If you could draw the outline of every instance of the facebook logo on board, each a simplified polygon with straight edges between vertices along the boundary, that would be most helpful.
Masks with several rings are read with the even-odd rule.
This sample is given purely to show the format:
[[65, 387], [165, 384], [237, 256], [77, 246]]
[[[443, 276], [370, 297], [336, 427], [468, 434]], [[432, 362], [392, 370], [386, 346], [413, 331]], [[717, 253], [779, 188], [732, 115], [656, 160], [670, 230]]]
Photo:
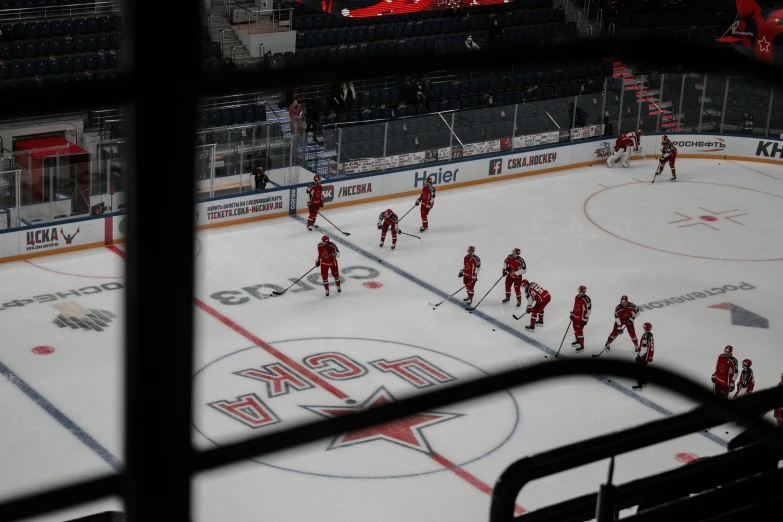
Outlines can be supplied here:
[[490, 160], [489, 167], [489, 176], [495, 175], [499, 175], [502, 170], [502, 159], [494, 159]]

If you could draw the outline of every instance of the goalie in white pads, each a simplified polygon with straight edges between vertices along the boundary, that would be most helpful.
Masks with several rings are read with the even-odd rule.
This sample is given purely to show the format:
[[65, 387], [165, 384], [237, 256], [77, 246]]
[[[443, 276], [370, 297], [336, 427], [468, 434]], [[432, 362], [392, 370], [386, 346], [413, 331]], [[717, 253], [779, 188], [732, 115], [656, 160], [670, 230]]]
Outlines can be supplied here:
[[629, 158], [632, 151], [642, 154], [642, 149], [640, 139], [643, 131], [640, 129], [619, 136], [616, 141], [615, 148], [615, 152], [607, 160], [607, 166], [612, 169], [614, 162], [618, 159], [622, 158], [622, 166], [626, 168], [630, 166]]

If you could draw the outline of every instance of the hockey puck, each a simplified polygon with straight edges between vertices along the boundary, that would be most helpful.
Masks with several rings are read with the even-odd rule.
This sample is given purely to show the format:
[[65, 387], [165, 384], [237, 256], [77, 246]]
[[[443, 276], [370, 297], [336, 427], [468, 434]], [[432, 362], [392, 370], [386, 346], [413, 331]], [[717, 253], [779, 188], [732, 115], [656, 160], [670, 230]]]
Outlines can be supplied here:
[[491, 330], [494, 331], [495, 331], [495, 329]]
[[435, 310], [437, 308], [433, 307], [432, 309]]
[[356, 401], [352, 399], [347, 399], [346, 402], [348, 404], [356, 404]]

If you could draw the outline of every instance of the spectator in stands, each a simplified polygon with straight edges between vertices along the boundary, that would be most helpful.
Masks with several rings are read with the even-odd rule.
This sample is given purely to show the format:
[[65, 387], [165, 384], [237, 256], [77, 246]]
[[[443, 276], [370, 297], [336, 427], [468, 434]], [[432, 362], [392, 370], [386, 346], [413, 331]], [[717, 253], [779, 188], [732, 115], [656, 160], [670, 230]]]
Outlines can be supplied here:
[[291, 130], [294, 135], [299, 135], [302, 131], [302, 127], [303, 115], [304, 111], [301, 105], [299, 104], [297, 99], [294, 99], [292, 103], [289, 108], [289, 115], [291, 126]]
[[335, 103], [337, 112], [350, 111], [353, 107], [357, 96], [352, 82], [348, 82], [342, 81], [335, 90], [333, 102]]
[[603, 122], [604, 126], [604, 130], [603, 135], [605, 136], [609, 136], [613, 135], [613, 130], [612, 125], [608, 116], [605, 116]]
[[747, 111], [743, 111], [741, 121], [740, 128], [740, 132], [745, 133], [753, 133], [753, 123], [751, 114]]
[[263, 166], [259, 165], [254, 169], [255, 190], [265, 190], [267, 182], [270, 180], [265, 173]]
[[476, 51], [480, 50], [480, 49], [479, 45], [475, 42], [473, 40], [471, 35], [468, 35], [468, 36], [465, 42], [465, 46], [468, 51]]
[[503, 28], [499, 22], [498, 18], [494, 18], [489, 30], [489, 43], [493, 46], [498, 45], [502, 43], [502, 32]]
[[224, 61], [225, 65], [225, 68], [226, 72], [235, 72], [237, 71], [237, 67], [232, 58], [227, 56]]

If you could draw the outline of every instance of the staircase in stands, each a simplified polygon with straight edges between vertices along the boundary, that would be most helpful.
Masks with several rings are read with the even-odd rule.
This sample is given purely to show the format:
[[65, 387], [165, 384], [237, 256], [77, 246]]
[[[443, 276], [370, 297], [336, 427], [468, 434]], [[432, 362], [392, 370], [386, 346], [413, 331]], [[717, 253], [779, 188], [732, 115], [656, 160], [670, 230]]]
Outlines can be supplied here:
[[226, 14], [230, 14], [224, 12], [224, 0], [211, 0], [209, 12], [212, 16], [211, 29], [211, 39], [220, 43], [220, 31], [223, 30], [223, 56], [230, 56], [232, 47], [234, 47], [234, 61], [237, 66], [241, 67], [256, 63], [256, 59], [253, 58], [248, 50], [242, 43], [232, 29]]
[[625, 91], [635, 91], [637, 102], [648, 102], [649, 116], [661, 115], [661, 132], [680, 132], [684, 130], [682, 124], [679, 120], [680, 115], [675, 112], [673, 100], [662, 99], [662, 88], [649, 88], [644, 81], [635, 76], [633, 69], [620, 61], [613, 61], [613, 77], [617, 78], [622, 77]]

